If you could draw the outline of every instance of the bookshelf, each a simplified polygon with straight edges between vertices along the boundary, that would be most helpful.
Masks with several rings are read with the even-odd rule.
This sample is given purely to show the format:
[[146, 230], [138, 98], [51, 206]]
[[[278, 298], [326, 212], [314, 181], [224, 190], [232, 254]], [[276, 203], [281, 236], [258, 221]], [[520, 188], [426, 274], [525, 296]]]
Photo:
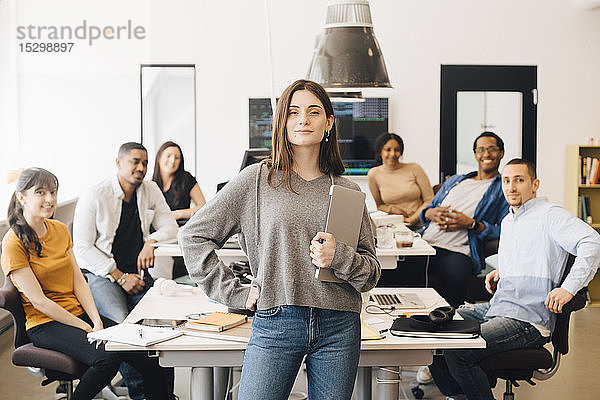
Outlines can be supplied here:
[[[581, 184], [581, 174], [579, 157], [585, 158], [586, 157], [600, 158], [600, 146], [585, 146], [571, 145], [567, 147], [566, 161], [565, 190], [565, 208], [577, 217], [580, 206], [579, 199], [580, 196], [585, 196], [589, 198], [590, 213], [592, 220], [591, 226], [595, 229], [600, 232], [600, 184]], [[589, 285], [589, 294], [593, 306], [600, 306], [600, 275], [598, 272], [595, 277]]]

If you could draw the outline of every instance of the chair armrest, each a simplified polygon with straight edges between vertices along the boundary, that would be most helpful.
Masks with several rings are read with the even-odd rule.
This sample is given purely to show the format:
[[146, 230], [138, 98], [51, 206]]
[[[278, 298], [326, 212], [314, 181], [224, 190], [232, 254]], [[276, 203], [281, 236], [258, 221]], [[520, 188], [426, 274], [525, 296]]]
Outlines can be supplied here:
[[563, 313], [570, 313], [581, 309], [585, 307], [587, 300], [587, 286], [578, 291], [575, 295], [568, 303], [563, 306]]

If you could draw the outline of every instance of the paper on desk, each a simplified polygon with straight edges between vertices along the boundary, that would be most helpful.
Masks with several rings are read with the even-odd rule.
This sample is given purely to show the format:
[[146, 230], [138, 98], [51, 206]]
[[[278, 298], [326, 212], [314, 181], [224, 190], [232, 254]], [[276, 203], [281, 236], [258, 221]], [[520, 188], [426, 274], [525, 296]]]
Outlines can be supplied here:
[[377, 211], [370, 214], [370, 216], [374, 222], [375, 226], [393, 225], [397, 227], [404, 227], [404, 217], [401, 215], [389, 214], [381, 211]]
[[364, 320], [365, 323], [370, 325], [373, 324], [384, 323], [385, 321], [385, 320], [378, 317], [369, 317]]
[[379, 340], [383, 338], [379, 333], [378, 331], [372, 328], [368, 325], [366, 324], [364, 320], [361, 319], [361, 340]]
[[179, 246], [176, 238], [172, 240], [161, 242], [154, 242], [149, 245], [152, 247], [163, 247], [176, 248]]
[[96, 343], [96, 348], [103, 340], [146, 347], [151, 345], [177, 337], [183, 334], [180, 330], [176, 330], [168, 328], [151, 327], [128, 323], [122, 323], [105, 329], [88, 333], [87, 338], [89, 343]]

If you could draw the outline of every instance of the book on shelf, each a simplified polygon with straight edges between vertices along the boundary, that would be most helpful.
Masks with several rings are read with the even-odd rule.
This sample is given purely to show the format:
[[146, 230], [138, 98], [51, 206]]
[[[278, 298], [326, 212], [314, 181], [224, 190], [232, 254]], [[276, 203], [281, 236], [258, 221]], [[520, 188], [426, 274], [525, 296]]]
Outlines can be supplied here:
[[590, 200], [591, 199], [587, 196], [579, 196], [578, 199], [578, 217], [589, 224], [592, 224], [593, 222], [591, 211]]
[[582, 167], [582, 156], [580, 155], [578, 155], [578, 167], [577, 171], [578, 171], [577, 181], [578, 185], [582, 185], [583, 184], [583, 180], [582, 178], [583, 174]]
[[600, 184], [600, 159], [592, 157], [585, 157], [579, 156], [579, 166], [578, 185], [585, 185]]
[[587, 196], [583, 196], [584, 200], [584, 204], [586, 213], [586, 217], [585, 220], [588, 224], [592, 224], [593, 220], [592, 219], [591, 209], [590, 202], [590, 198]]
[[216, 311], [196, 320], [192, 320], [185, 323], [186, 328], [204, 331], [220, 332], [235, 327], [244, 323], [247, 321], [247, 316], [242, 314], [230, 313]]

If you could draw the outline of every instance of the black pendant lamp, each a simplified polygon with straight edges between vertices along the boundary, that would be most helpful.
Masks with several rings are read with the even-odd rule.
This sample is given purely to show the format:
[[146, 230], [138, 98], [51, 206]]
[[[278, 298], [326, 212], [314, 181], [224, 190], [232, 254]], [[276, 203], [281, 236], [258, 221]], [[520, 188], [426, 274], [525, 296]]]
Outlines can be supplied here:
[[346, 88], [391, 87], [382, 53], [374, 34], [369, 4], [367, 0], [329, 0], [326, 21], [323, 33], [317, 37], [317, 41], [307, 78], [319, 83], [326, 88]]

